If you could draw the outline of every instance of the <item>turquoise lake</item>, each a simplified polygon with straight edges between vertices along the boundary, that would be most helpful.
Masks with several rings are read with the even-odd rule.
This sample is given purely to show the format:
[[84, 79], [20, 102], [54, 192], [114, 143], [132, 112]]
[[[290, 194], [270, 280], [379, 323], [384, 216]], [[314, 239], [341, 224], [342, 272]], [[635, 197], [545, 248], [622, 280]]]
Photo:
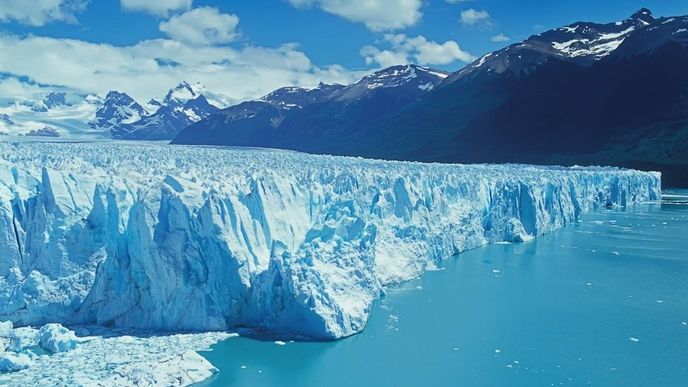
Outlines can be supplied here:
[[688, 195], [688, 191], [670, 192], [663, 204], [638, 205], [625, 210], [610, 210], [586, 214], [580, 222], [527, 243], [490, 245], [466, 252], [447, 260], [442, 270], [430, 272], [421, 278], [388, 290], [386, 295], [375, 307], [365, 331], [353, 337], [328, 343], [277, 343], [243, 338], [233, 338], [215, 345], [212, 351], [201, 353], [221, 371], [207, 386], [458, 386], [675, 386], [688, 384]]

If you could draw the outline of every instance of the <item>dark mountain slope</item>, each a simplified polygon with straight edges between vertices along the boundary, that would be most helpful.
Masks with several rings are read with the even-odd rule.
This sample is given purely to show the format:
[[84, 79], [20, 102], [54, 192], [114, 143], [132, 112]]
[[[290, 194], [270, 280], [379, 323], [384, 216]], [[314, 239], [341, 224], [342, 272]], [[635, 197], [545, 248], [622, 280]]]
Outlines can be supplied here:
[[[653, 51], [630, 57], [608, 57], [586, 68], [558, 61], [549, 61], [525, 79], [507, 76], [484, 80], [471, 79], [447, 85], [374, 130], [378, 138], [374, 141], [388, 144], [377, 152], [371, 147], [362, 152], [355, 148], [341, 148], [343, 153], [385, 158], [461, 162], [509, 162], [587, 164], [591, 163], [660, 170], [664, 172], [665, 183], [671, 185], [688, 185], [688, 142], [680, 140], [688, 137], [688, 56], [687, 46], [671, 41]], [[432, 141], [418, 134], [419, 128], [430, 128]], [[399, 141], [398, 133], [412, 134]], [[422, 146], [408, 148], [407, 143], [416, 143]]]
[[[332, 151], [351, 133], [375, 121], [392, 116], [405, 106], [415, 101], [438, 85], [448, 74], [417, 66], [408, 65], [391, 67], [372, 74], [349, 86], [335, 85], [321, 85], [313, 90], [293, 87], [280, 89], [258, 100], [246, 102], [226, 109], [202, 121], [188, 127], [174, 139], [173, 143], [188, 144], [204, 144], [279, 147], [308, 151], [324, 146]], [[328, 141], [322, 142], [323, 137]]]
[[665, 184], [688, 186], [688, 47], [688, 17], [654, 18], [649, 10], [642, 9], [624, 21], [605, 24], [581, 22], [546, 32], [482, 57], [478, 61], [432, 85], [432, 89], [415, 95], [406, 94], [411, 89], [393, 88], [369, 91], [350, 99], [337, 97], [358, 85], [366, 85], [365, 79], [282, 118], [279, 125], [267, 130], [265, 124], [254, 120], [250, 140], [229, 125], [214, 121], [214, 132], [233, 133], [227, 136], [207, 136], [204, 131], [213, 117], [184, 130], [189, 137], [175, 142], [224, 145], [248, 145], [291, 149], [308, 152], [406, 160], [452, 162], [500, 162], [598, 164], [662, 170]]

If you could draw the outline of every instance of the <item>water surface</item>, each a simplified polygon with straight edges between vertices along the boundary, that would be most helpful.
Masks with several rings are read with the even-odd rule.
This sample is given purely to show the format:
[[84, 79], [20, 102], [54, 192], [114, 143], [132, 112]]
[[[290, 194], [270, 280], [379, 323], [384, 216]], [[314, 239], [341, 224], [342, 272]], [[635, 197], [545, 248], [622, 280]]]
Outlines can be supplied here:
[[214, 351], [203, 353], [221, 372], [207, 384], [214, 386], [462, 386], [504, 385], [515, 386], [587, 385], [662, 386], [684, 385], [688, 379], [688, 204], [688, 191], [675, 191], [670, 203], [636, 206], [624, 211], [606, 211], [585, 215], [582, 222], [524, 244], [493, 245], [466, 252], [447, 261], [443, 269], [393, 289], [377, 304], [365, 330], [354, 337], [330, 343], [275, 343], [242, 338], [231, 339], [213, 346]]

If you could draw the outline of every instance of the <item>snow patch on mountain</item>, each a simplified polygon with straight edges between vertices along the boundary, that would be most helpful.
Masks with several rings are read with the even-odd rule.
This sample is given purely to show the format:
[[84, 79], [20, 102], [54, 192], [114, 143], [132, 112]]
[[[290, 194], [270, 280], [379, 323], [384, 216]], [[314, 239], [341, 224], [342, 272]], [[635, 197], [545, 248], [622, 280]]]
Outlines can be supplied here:
[[[552, 46], [563, 55], [573, 58], [583, 56], [587, 56], [599, 59], [610, 54], [623, 42], [627, 35], [635, 30], [636, 26], [631, 26], [624, 30], [619, 32], [606, 33], [586, 31], [592, 37], [586, 38], [573, 39], [563, 42], [552, 42]], [[573, 28], [563, 29], [568, 32], [576, 32], [580, 26]], [[584, 30], [589, 27], [583, 27]]]
[[[394, 66], [378, 71], [363, 78], [357, 83], [365, 85], [369, 89], [374, 89], [382, 87], [389, 88], [395, 88], [413, 81], [421, 76], [433, 78], [440, 80], [446, 78], [448, 74], [427, 68], [413, 65], [405, 65], [403, 66]], [[421, 83], [424, 85], [427, 83]]]
[[280, 334], [326, 339], [348, 336], [362, 330], [383, 286], [415, 278], [458, 252], [490, 242], [526, 240], [564, 226], [596, 207], [626, 205], [660, 198], [660, 174], [610, 168], [568, 168], [515, 165], [450, 165], [389, 162], [262, 150], [238, 150], [151, 145], [0, 143], [0, 250], [5, 254], [0, 266], [0, 317], [21, 324], [42, 324], [50, 321], [171, 330], [222, 330], [238, 326], [261, 328]]

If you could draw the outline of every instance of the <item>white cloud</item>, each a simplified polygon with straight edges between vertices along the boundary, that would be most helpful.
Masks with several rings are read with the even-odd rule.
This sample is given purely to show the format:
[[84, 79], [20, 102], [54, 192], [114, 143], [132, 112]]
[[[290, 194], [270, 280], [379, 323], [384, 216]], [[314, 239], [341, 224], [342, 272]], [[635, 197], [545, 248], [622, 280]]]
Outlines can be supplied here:
[[235, 39], [237, 35], [236, 29], [240, 20], [236, 15], [220, 13], [217, 8], [205, 7], [200, 7], [179, 15], [174, 16], [159, 25], [159, 29], [171, 38], [178, 41], [196, 45], [210, 45], [228, 43]]
[[403, 34], [386, 34], [380, 43], [389, 47], [381, 49], [376, 46], [369, 45], [362, 48], [360, 52], [368, 65], [377, 64], [381, 67], [387, 67], [401, 64], [416, 63], [422, 65], [444, 65], [452, 63], [458, 60], [466, 63], [471, 62], [476, 59], [468, 52], [463, 50], [456, 41], [449, 40], [443, 43], [428, 40], [424, 36], [408, 37]]
[[87, 1], [82, 0], [0, 0], [0, 22], [16, 22], [33, 26], [41, 26], [54, 21], [61, 21], [73, 23], [77, 21], [75, 14], [85, 9]]
[[502, 33], [499, 34], [494, 36], [491, 39], [492, 42], [507, 42], [511, 40], [511, 38]]
[[456, 4], [472, 1], [474, 0], [444, 0], [448, 3], [452, 4]]
[[293, 5], [299, 7], [307, 7], [316, 6], [331, 14], [337, 15], [351, 21], [363, 23], [370, 29], [376, 31], [398, 29], [414, 25], [422, 16], [420, 9], [422, 5], [422, 0], [287, 0]]
[[464, 26], [471, 27], [491, 27], [492, 23], [491, 17], [489, 13], [484, 10], [469, 9], [460, 12], [460, 21]]
[[36, 98], [34, 97], [44, 89], [39, 85], [23, 82], [16, 77], [4, 77], [0, 79], [0, 102], [5, 103], [12, 103], [17, 100], [21, 100], [27, 98]]
[[156, 16], [167, 17], [171, 11], [186, 10], [190, 9], [192, 4], [192, 0], [120, 0], [120, 3], [123, 8], [130, 11], [137, 11], [146, 12]]
[[173, 40], [161, 39], [143, 41], [131, 46], [115, 46], [75, 40], [33, 36], [21, 37], [0, 35], [0, 52], [11, 52], [12, 55], [0, 55], [0, 72], [23, 76], [40, 83], [58, 85], [101, 95], [112, 89], [125, 91], [142, 102], [165, 94], [168, 89], [183, 80], [204, 83], [214, 92], [226, 95], [235, 102], [258, 97], [279, 87], [290, 85], [315, 86], [319, 81], [348, 83], [364, 74], [335, 65], [322, 67], [313, 65], [309, 58], [294, 43], [272, 48], [249, 46], [239, 49], [223, 46], [194, 46]]
[[360, 52], [368, 65], [378, 64], [382, 68], [391, 67], [389, 66], [409, 64], [409, 56], [407, 52], [399, 50], [400, 51], [388, 50], [381, 50], [373, 45], [363, 46]]

